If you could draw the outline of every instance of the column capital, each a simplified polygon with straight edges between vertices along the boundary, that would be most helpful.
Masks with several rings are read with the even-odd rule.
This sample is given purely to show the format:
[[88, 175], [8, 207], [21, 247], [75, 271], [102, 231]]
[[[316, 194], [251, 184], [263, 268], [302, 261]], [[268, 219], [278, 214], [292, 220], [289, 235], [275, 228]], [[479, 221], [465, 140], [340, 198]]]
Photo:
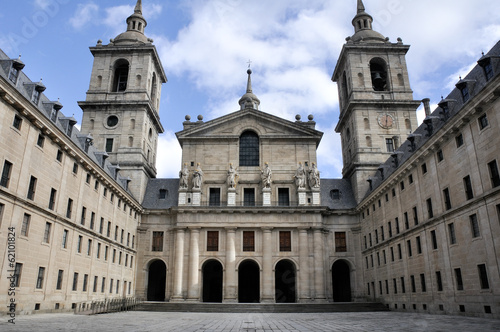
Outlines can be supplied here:
[[238, 228], [236, 227], [225, 227], [226, 232], [235, 232]]
[[200, 232], [201, 228], [202, 227], [189, 227], [187, 228], [191, 231], [189, 232]]
[[261, 227], [262, 231], [266, 232], [270, 232], [275, 228], [273, 227]]
[[306, 232], [310, 230], [312, 228], [310, 227], [298, 227], [297, 230], [298, 228], [299, 232]]
[[184, 233], [186, 230], [186, 228], [182, 228], [178, 227], [179, 228], [175, 228], [175, 231], [178, 233]]

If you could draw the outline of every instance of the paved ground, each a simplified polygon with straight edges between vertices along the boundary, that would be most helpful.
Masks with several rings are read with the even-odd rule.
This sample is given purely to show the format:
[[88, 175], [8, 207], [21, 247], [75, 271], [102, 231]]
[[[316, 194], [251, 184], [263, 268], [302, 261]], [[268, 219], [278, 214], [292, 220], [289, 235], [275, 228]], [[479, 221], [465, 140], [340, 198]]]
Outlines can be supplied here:
[[193, 313], [128, 312], [93, 316], [77, 316], [70, 314], [48, 314], [17, 316], [15, 325], [8, 324], [6, 316], [0, 316], [0, 331], [22, 331], [37, 332], [48, 331], [52, 332], [59, 331], [115, 331], [119, 332], [138, 331], [227, 332], [232, 331], [251, 332], [292, 331], [296, 332], [349, 331], [368, 331], [372, 332], [405, 331], [465, 331], [470, 332], [479, 331], [483, 332], [500, 331], [500, 320], [446, 316], [425, 315], [406, 313], [385, 312], [379, 313], [337, 313], [303, 314], [218, 314]]

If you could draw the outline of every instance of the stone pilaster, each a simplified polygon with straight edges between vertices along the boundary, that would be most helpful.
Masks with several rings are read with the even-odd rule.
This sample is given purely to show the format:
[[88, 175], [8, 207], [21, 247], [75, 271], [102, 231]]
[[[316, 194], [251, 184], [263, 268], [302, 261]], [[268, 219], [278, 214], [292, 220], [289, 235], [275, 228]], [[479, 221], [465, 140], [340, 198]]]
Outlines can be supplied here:
[[174, 280], [172, 301], [183, 301], [183, 295], [182, 290], [183, 286], [184, 254], [184, 245], [185, 229], [177, 229], [175, 243], [174, 276]]
[[226, 257], [225, 280], [224, 303], [237, 303], [237, 295], [236, 264], [236, 259], [235, 236], [236, 228], [226, 228]]
[[300, 266], [299, 273], [299, 302], [309, 302], [311, 299], [310, 293], [309, 262], [309, 253], [308, 232], [308, 228], [299, 228], [299, 262]]
[[323, 230], [318, 228], [319, 229], [314, 229], [314, 285], [315, 295], [314, 297], [315, 301], [326, 301], [325, 292], [324, 264], [323, 258], [324, 256], [323, 251], [324, 245], [324, 241]]
[[191, 228], [190, 231], [190, 251], [189, 264], [188, 287], [188, 301], [200, 301], [200, 296], [199, 263], [199, 242], [200, 228]]
[[273, 278], [272, 271], [273, 273], [272, 262], [272, 228], [270, 227], [268, 228], [262, 228], [263, 234], [263, 260], [262, 267], [263, 271], [262, 284], [263, 282], [262, 289], [263, 289], [262, 294], [261, 303], [274, 303], [274, 291]]

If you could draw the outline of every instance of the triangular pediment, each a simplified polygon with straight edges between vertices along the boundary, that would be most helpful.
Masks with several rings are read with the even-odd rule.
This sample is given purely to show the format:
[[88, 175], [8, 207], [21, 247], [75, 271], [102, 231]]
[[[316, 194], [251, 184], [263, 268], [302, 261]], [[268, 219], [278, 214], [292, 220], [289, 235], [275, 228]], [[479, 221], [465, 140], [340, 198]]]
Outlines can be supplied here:
[[246, 109], [229, 114], [207, 122], [184, 122], [184, 130], [176, 133], [181, 145], [183, 140], [202, 139], [221, 139], [238, 138], [245, 130], [253, 130], [262, 138], [299, 138], [316, 141], [318, 145], [323, 133], [314, 129], [315, 123], [310, 121], [306, 122], [299, 121], [295, 122], [289, 121], [273, 115], [259, 111], [250, 109]]

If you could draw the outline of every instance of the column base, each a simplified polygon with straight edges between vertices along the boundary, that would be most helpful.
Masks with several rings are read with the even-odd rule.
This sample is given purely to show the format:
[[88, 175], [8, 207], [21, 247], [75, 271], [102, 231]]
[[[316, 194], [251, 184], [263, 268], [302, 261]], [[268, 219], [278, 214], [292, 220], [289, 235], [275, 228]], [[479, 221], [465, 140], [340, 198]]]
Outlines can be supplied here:
[[196, 303], [201, 303], [200, 299], [198, 298], [189, 298], [187, 299], [183, 302]]
[[187, 301], [183, 298], [179, 296], [173, 296], [172, 298], [171, 296], [170, 302], [173, 303], [178, 303], [185, 302]]
[[224, 299], [223, 302], [225, 304], [237, 304], [238, 302], [238, 300], [236, 299]]

